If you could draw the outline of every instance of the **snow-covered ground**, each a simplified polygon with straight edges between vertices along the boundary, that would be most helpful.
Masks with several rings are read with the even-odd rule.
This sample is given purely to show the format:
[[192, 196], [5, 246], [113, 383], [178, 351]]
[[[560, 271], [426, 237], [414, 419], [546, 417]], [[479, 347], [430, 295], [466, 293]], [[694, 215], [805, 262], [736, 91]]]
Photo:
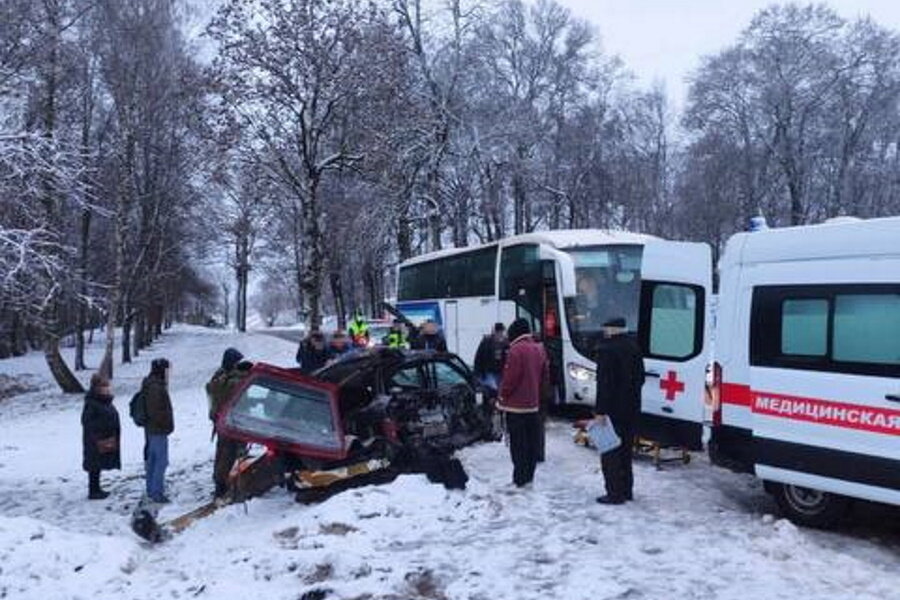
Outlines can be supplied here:
[[88, 502], [86, 476], [81, 470], [80, 398], [60, 396], [49, 384], [39, 355], [0, 362], [0, 375], [15, 376], [37, 389], [0, 401], [0, 598], [199, 598], [253, 599], [348, 598], [510, 599], [543, 598], [590, 599], [879, 599], [900, 598], [900, 532], [896, 509], [873, 507], [834, 534], [799, 529], [774, 516], [775, 509], [754, 479], [714, 468], [700, 455], [688, 466], [670, 466], [659, 472], [646, 462], [636, 464], [636, 501], [621, 507], [603, 507], [593, 501], [603, 484], [594, 452], [572, 445], [568, 424], [551, 423], [548, 434], [547, 463], [539, 467], [533, 490], [511, 490], [508, 451], [501, 443], [478, 445], [461, 453], [471, 479], [466, 491], [447, 491], [419, 476], [402, 476], [391, 484], [350, 490], [316, 506], [299, 506], [281, 489], [246, 504], [224, 508], [163, 545], [152, 547], [138, 540], [129, 530], [128, 517], [143, 488], [141, 456], [142, 434], [127, 418], [127, 402], [156, 355], [173, 360], [172, 384], [176, 425], [170, 448], [169, 493], [174, 502], [161, 512], [165, 520], [209, 499], [212, 450], [203, 386], [226, 346], [237, 346], [251, 359], [289, 363], [295, 344], [269, 336], [177, 327], [132, 365], [118, 368], [115, 384], [123, 427], [123, 470], [102, 475], [113, 496], [104, 501]]

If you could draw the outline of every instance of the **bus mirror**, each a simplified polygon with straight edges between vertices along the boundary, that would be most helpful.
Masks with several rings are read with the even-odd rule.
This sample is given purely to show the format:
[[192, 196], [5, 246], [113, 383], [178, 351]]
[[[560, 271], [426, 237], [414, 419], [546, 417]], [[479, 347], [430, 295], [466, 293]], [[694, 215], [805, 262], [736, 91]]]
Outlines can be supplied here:
[[554, 262], [557, 266], [557, 274], [558, 276], [557, 285], [563, 297], [574, 297], [577, 293], [575, 281], [575, 271], [574, 262], [570, 254], [564, 252], [545, 244], [541, 244], [539, 248], [539, 258], [542, 260], [549, 260]]

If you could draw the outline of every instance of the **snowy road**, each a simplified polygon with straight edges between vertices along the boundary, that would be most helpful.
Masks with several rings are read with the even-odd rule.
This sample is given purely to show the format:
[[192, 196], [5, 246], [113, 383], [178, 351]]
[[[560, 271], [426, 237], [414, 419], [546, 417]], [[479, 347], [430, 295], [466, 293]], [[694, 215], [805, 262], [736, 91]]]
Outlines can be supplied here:
[[[551, 423], [548, 433], [548, 462], [539, 468], [534, 489], [518, 492], [509, 487], [510, 465], [503, 444], [482, 444], [461, 453], [472, 481], [464, 492], [448, 492], [418, 476], [404, 476], [388, 485], [351, 490], [316, 506], [299, 506], [280, 490], [244, 505], [225, 508], [164, 545], [154, 548], [137, 541], [128, 528], [128, 515], [142, 488], [140, 431], [126, 422], [122, 471], [103, 475], [114, 495], [104, 502], [86, 502], [86, 478], [80, 467], [80, 399], [62, 397], [47, 386], [38, 356], [0, 362], [0, 373], [7, 375], [38, 374], [27, 380], [41, 389], [0, 402], [0, 598], [267, 598], [296, 600], [311, 590], [330, 590], [325, 598], [399, 598], [464, 599], [586, 598], [847, 599], [897, 599], [900, 586], [900, 520], [894, 508], [870, 508], [836, 533], [800, 530], [772, 515], [775, 509], [756, 480], [711, 467], [701, 455], [690, 464], [656, 471], [647, 463], [636, 464], [636, 502], [620, 507], [602, 507], [593, 502], [602, 484], [593, 452], [572, 445], [567, 424]], [[293, 358], [294, 344], [268, 336], [179, 328], [117, 376], [117, 407], [127, 421], [127, 401], [153, 357], [165, 355], [172, 359], [176, 428], [172, 441], [169, 484], [174, 503], [164, 510], [163, 518], [174, 516], [209, 498], [212, 449], [202, 387], [226, 346], [235, 345], [252, 358], [285, 363]]]

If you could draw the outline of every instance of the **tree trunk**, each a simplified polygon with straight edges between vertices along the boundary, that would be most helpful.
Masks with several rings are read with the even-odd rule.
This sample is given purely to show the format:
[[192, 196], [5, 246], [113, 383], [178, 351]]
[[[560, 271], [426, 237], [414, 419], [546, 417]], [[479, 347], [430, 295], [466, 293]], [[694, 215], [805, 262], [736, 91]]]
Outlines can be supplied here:
[[130, 312], [130, 308], [126, 302], [123, 307], [122, 339], [121, 346], [121, 360], [122, 364], [132, 363], [131, 352], [131, 339], [133, 320], [133, 316]]
[[84, 393], [84, 388], [68, 367], [60, 353], [59, 344], [59, 338], [53, 335], [48, 335], [45, 341], [45, 346], [44, 353], [46, 362], [55, 380], [64, 393]]
[[304, 263], [301, 284], [303, 308], [306, 314], [307, 327], [311, 330], [321, 325], [321, 316], [320, 299], [322, 286], [323, 264], [321, 215], [318, 209], [318, 180], [313, 180], [308, 183], [303, 204], [303, 226], [304, 234], [301, 241]]
[[334, 299], [337, 319], [337, 327], [342, 330], [346, 329], [346, 320], [345, 301], [340, 272], [336, 271], [332, 271], [330, 275], [330, 280], [332, 295]]

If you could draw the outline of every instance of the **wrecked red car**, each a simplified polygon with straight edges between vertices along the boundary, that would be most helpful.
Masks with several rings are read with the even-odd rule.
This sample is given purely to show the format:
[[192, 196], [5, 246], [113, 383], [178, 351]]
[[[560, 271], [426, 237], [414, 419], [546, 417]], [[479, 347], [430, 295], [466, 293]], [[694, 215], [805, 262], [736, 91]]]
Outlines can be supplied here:
[[[467, 478], [459, 462], [452, 458], [453, 451], [477, 441], [496, 439], [489, 404], [483, 403], [472, 373], [460, 359], [452, 354], [379, 348], [351, 355], [307, 377], [295, 370], [259, 363], [253, 366], [220, 417], [217, 428], [220, 435], [266, 449], [266, 471], [282, 478], [285, 485], [297, 492], [299, 500], [314, 500], [346, 487], [390, 479], [403, 472], [421, 472], [449, 487], [464, 487]], [[241, 487], [241, 469], [255, 463], [258, 472], [260, 461], [244, 461], [236, 466], [235, 485]], [[259, 475], [247, 475], [247, 485], [258, 485]]]

